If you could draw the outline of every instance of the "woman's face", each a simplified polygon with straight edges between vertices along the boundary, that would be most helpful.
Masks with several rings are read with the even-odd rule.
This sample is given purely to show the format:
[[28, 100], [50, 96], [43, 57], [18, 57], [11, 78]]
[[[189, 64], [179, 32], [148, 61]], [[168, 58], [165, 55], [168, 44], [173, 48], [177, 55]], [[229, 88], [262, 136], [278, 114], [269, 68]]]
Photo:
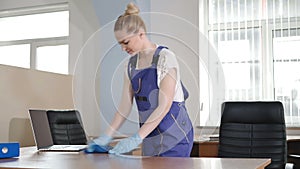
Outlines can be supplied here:
[[142, 50], [142, 34], [140, 32], [136, 33], [132, 33], [128, 34], [126, 31], [122, 30], [120, 31], [116, 31], [115, 34], [116, 39], [121, 46], [122, 50], [126, 51], [126, 52], [132, 56], [136, 54], [140, 51]]

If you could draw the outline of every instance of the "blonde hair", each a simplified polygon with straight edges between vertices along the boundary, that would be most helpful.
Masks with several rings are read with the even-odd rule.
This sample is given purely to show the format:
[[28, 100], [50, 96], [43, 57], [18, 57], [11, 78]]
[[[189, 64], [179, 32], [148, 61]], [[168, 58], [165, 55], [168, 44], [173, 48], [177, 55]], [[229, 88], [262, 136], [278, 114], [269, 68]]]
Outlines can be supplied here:
[[131, 3], [130, 2], [127, 6], [127, 8], [124, 13], [123, 15], [119, 16], [115, 24], [114, 29], [115, 33], [117, 31], [125, 30], [128, 34], [133, 33], [138, 33], [139, 30], [142, 29], [146, 32], [146, 27], [143, 20], [142, 19], [139, 15], [140, 10], [139, 9], [135, 4]]

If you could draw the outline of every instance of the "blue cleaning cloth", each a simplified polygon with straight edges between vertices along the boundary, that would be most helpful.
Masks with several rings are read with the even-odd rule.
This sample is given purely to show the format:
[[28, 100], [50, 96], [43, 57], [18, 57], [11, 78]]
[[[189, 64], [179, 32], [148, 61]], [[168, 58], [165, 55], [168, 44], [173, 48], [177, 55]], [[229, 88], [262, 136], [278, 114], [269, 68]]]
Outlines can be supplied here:
[[110, 146], [106, 145], [108, 146], [101, 146], [96, 144], [92, 144], [90, 145], [89, 145], [87, 149], [84, 150], [85, 153], [109, 153], [107, 152], [113, 148], [114, 147]]

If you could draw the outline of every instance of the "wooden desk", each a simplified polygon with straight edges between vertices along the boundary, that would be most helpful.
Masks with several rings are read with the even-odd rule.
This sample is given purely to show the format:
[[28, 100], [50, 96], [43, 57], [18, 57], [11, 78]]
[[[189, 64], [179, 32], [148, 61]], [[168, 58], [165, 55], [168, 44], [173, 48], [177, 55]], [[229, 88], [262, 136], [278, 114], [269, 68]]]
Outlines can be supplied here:
[[26, 148], [21, 148], [21, 153], [19, 158], [11, 159], [0, 159], [0, 168], [53, 168], [57, 169], [61, 168], [68, 169], [97, 169], [101, 168], [106, 169], [165, 169], [171, 168], [174, 169], [226, 169], [262, 169], [269, 164], [270, 164], [271, 160], [269, 159], [232, 159], [228, 158], [224, 159], [220, 158], [191, 158], [159, 157], [150, 157], [128, 156], [118, 156], [106, 154], [85, 154], [82, 152], [78, 153], [56, 152], [37, 152], [35, 147], [28, 147]]

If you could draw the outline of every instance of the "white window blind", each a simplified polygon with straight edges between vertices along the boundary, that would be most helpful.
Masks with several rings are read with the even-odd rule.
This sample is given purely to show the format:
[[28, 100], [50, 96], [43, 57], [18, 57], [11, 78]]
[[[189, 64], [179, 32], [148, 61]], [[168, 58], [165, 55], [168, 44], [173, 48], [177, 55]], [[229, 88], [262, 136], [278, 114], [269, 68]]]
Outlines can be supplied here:
[[[300, 14], [300, 0], [208, 0], [208, 35], [210, 43], [214, 46], [219, 58], [223, 72], [219, 72], [218, 77], [225, 76], [224, 89], [225, 97], [216, 104], [220, 104], [224, 101], [239, 101], [270, 100], [278, 100], [282, 102], [284, 106], [287, 126], [300, 126], [300, 113], [298, 107], [300, 107], [300, 67], [300, 53], [296, 50], [300, 48], [300, 26], [299, 22]], [[216, 112], [209, 112], [211, 117], [220, 117], [212, 114]], [[207, 118], [211, 121], [218, 121], [221, 119]], [[199, 125], [206, 125], [211, 123], [206, 121]]]

